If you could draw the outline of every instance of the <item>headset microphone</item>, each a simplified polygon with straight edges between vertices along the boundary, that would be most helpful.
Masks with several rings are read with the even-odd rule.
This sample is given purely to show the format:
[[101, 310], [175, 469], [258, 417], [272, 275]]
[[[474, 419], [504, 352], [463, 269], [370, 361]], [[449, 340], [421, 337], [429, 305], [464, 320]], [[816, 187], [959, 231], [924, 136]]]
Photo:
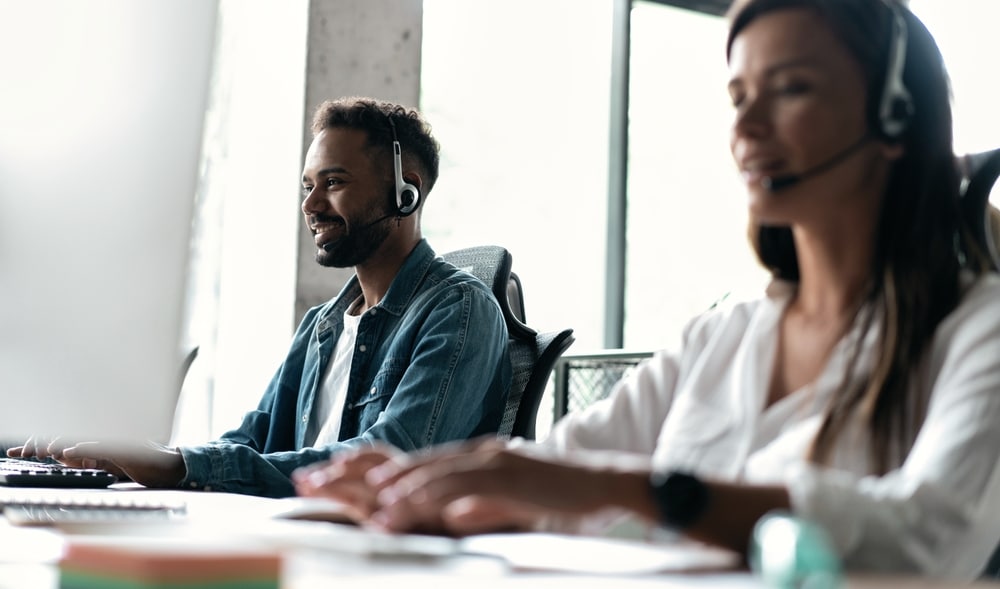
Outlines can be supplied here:
[[890, 32], [885, 79], [874, 115], [874, 130], [867, 133], [858, 141], [824, 162], [801, 173], [783, 176], [765, 178], [761, 179], [761, 186], [772, 192], [783, 190], [795, 185], [807, 178], [825, 171], [841, 162], [870, 140], [875, 139], [891, 142], [898, 142], [908, 128], [915, 111], [913, 99], [904, 82], [908, 32], [904, 13], [896, 3], [899, 0], [881, 0], [885, 7], [889, 10]]
[[761, 179], [760, 184], [763, 188], [772, 192], [783, 190], [795, 185], [804, 180], [824, 172], [842, 162], [862, 147], [872, 139], [870, 133], [865, 133], [860, 139], [821, 163], [799, 173], [782, 176], [766, 177]]
[[[391, 211], [386, 214], [362, 226], [362, 229], [366, 229], [391, 218], [398, 217], [401, 215], [396, 211]], [[342, 239], [335, 239], [337, 240], [330, 241], [322, 245], [321, 249], [328, 252], [332, 250]]]

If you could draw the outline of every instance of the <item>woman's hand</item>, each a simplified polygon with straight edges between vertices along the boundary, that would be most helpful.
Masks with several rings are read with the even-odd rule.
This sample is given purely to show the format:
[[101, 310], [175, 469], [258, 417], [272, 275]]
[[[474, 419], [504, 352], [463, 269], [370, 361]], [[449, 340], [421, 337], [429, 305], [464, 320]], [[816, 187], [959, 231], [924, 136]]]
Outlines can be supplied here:
[[369, 470], [365, 480], [376, 494], [378, 508], [370, 518], [374, 524], [390, 531], [448, 533], [460, 535], [502, 530], [524, 530], [536, 527], [542, 518], [549, 514], [584, 515], [608, 506], [620, 504], [619, 487], [621, 477], [634, 475], [532, 456], [525, 452], [510, 448], [500, 441], [490, 439], [443, 446], [424, 454], [409, 455], [406, 460], [387, 461]]
[[348, 507], [355, 518], [362, 521], [368, 519], [378, 508], [375, 489], [366, 480], [367, 473], [373, 468], [393, 459], [402, 459], [402, 453], [388, 446], [380, 446], [349, 452], [341, 452], [334, 455], [328, 462], [298, 469], [291, 475], [297, 494], [306, 497], [318, 497], [340, 501]]

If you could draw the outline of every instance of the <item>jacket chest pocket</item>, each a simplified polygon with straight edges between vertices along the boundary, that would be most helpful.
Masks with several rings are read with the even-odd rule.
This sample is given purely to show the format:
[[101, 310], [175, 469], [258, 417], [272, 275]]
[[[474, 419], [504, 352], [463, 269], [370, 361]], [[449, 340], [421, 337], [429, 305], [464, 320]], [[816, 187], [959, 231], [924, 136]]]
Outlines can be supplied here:
[[361, 391], [357, 398], [348, 408], [357, 427], [356, 431], [349, 433], [353, 435], [357, 435], [369, 428], [376, 422], [391, 400], [400, 382], [405, 367], [401, 362], [385, 361], [368, 388]]

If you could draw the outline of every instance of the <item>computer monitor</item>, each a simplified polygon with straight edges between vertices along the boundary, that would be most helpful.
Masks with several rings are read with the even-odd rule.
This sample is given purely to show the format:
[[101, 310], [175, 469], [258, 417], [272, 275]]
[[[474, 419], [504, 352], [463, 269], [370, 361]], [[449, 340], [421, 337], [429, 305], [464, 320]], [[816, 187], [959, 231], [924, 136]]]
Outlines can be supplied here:
[[185, 351], [180, 348], [190, 235], [214, 45], [217, 2], [202, 0], [33, 0], [0, 0], [0, 440], [6, 443], [35, 435], [107, 440], [168, 439], [178, 392], [178, 374]]

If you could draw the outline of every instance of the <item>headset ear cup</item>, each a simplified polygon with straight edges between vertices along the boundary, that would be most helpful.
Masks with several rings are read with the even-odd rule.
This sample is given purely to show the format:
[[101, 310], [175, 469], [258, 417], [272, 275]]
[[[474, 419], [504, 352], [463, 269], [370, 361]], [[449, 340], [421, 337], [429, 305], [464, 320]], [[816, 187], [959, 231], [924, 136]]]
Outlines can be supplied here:
[[884, 139], [892, 141], [899, 139], [908, 126], [914, 110], [912, 98], [904, 82], [908, 34], [906, 20], [899, 7], [894, 4], [894, 0], [882, 0], [891, 13], [891, 36], [889, 40], [889, 47], [885, 81], [880, 96], [878, 111], [878, 127]]
[[400, 216], [407, 216], [413, 213], [419, 205], [420, 199], [419, 191], [413, 184], [405, 183], [397, 187], [397, 210]]
[[898, 96], [893, 98], [889, 111], [889, 116], [883, 123], [883, 133], [889, 139], [898, 139], [907, 129], [912, 113], [912, 104], [908, 96]]
[[390, 116], [389, 123], [392, 132], [393, 144], [393, 163], [395, 178], [397, 214], [401, 217], [407, 216], [413, 213], [418, 207], [420, 203], [420, 195], [419, 190], [416, 186], [405, 181], [403, 177], [402, 164], [402, 154], [400, 144], [397, 137], [395, 124]]

